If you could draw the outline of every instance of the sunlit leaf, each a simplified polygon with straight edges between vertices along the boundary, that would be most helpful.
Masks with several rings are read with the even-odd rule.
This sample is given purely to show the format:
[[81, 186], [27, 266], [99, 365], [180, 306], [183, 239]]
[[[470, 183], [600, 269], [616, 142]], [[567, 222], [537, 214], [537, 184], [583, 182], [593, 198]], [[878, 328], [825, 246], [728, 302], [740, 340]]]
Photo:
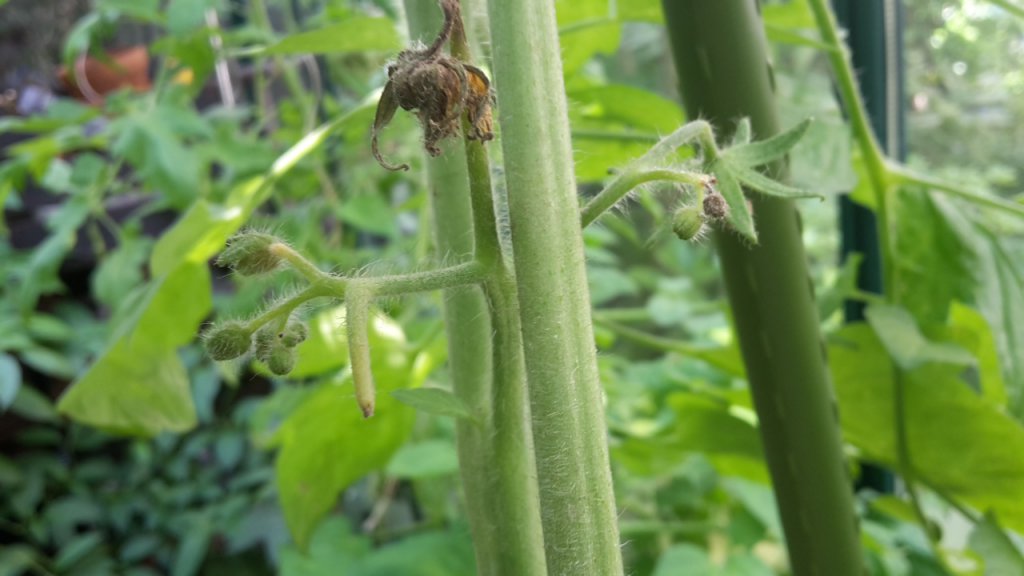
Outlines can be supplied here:
[[944, 363], [959, 366], [967, 366], [976, 363], [975, 359], [965, 350], [957, 345], [943, 342], [934, 342], [927, 340], [921, 332], [916, 322], [909, 312], [902, 308], [885, 305], [872, 305], [864, 312], [867, 320], [894, 361], [903, 370], [911, 370], [928, 363]]

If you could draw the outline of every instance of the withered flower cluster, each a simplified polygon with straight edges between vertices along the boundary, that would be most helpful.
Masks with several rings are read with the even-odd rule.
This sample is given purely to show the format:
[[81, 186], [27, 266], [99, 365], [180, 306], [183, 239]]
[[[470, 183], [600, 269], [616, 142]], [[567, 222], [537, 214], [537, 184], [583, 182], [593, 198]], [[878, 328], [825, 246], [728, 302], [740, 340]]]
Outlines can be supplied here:
[[379, 164], [390, 170], [409, 170], [408, 164], [392, 165], [381, 156], [378, 147], [378, 134], [390, 122], [399, 106], [404, 110], [416, 112], [424, 132], [424, 146], [433, 157], [440, 154], [438, 141], [458, 133], [461, 117], [464, 112], [469, 124], [468, 138], [487, 142], [493, 138], [490, 83], [487, 76], [478, 68], [441, 52], [456, 29], [462, 35], [462, 22], [458, 0], [441, 0], [440, 4], [444, 14], [444, 24], [438, 36], [430, 46], [422, 50], [408, 49], [399, 53], [395, 63], [388, 67], [389, 80], [384, 89], [378, 105], [372, 131], [372, 151]]

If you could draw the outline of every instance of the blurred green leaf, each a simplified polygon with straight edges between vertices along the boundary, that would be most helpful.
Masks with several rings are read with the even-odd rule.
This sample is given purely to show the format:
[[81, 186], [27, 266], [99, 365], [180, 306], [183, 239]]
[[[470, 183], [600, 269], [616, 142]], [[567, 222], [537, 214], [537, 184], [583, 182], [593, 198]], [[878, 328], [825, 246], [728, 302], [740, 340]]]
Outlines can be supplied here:
[[416, 443], [405, 444], [393, 455], [386, 469], [387, 475], [407, 479], [419, 479], [454, 474], [458, 471], [458, 457], [455, 447], [451, 442], [443, 440], [429, 440]]
[[959, 366], [974, 365], [975, 359], [966, 350], [954, 344], [928, 341], [922, 334], [913, 317], [903, 308], [885, 305], [872, 305], [865, 312], [865, 316], [891, 357], [902, 370], [909, 371], [928, 363], [944, 363]]
[[336, 209], [337, 213], [341, 220], [362, 230], [383, 236], [392, 237], [396, 231], [394, 210], [380, 195], [372, 194], [356, 194], [344, 199]]
[[173, 564], [171, 576], [193, 576], [197, 574], [206, 556], [211, 537], [211, 528], [208, 521], [200, 517], [190, 523], [178, 548]]
[[596, 54], [609, 54], [618, 49], [621, 37], [621, 23], [613, 19], [609, 11], [609, 4], [604, 0], [556, 0], [555, 5], [564, 73], [567, 77], [572, 75]]
[[3, 547], [0, 551], [0, 576], [18, 576], [24, 573], [30, 567], [36, 563], [37, 553], [32, 547], [25, 545], [13, 545]]
[[347, 518], [335, 516], [322, 522], [310, 536], [307, 551], [303, 552], [291, 547], [285, 549], [281, 556], [280, 576], [332, 576], [340, 574], [357, 574], [358, 561], [369, 553], [371, 548], [369, 540], [362, 536], [354, 534]]
[[129, 293], [144, 281], [143, 267], [148, 258], [151, 245], [151, 241], [144, 238], [129, 238], [123, 240], [121, 244], [113, 251], [105, 255], [92, 277], [92, 294], [100, 302], [112, 309], [116, 309], [118, 305], [126, 299]]
[[995, 516], [988, 512], [981, 522], [976, 524], [970, 536], [969, 543], [970, 547], [978, 553], [984, 561], [984, 576], [997, 576], [1024, 575], [1024, 556], [1019, 549], [999, 525]]
[[166, 8], [167, 28], [170, 33], [178, 35], [185, 33], [204, 24], [204, 12], [210, 8], [215, 8], [220, 3], [216, 0], [170, 0]]
[[308, 338], [296, 347], [297, 359], [296, 364], [289, 376], [291, 378], [302, 378], [324, 374], [347, 365], [349, 356], [345, 327], [345, 310], [343, 305], [322, 310], [308, 321]]
[[475, 421], [474, 417], [464, 402], [448, 390], [430, 387], [396, 390], [391, 394], [395, 399], [402, 403], [429, 414], [459, 418]]
[[130, 322], [121, 326], [113, 344], [89, 370], [65, 392], [58, 404], [59, 411], [79, 421], [119, 433], [138, 435], [151, 435], [163, 431], [180, 431], [195, 426], [196, 418], [187, 374], [176, 349], [193, 340], [199, 323], [206, 317], [211, 306], [208, 270], [204, 264], [187, 263], [150, 286], [145, 297], [137, 304], [138, 310]]
[[[1011, 528], [1024, 529], [1024, 428], [970, 389], [960, 378], [960, 367], [948, 364], [926, 364], [904, 375], [907, 437], [910, 457], [918, 480], [980, 509], [992, 508]], [[868, 461], [894, 466], [898, 462], [893, 417], [893, 388], [894, 367], [886, 350], [867, 324], [855, 324], [846, 327], [829, 339], [829, 356], [843, 430], [847, 440], [860, 449]]]
[[289, 35], [260, 52], [264, 54], [333, 54], [374, 51], [385, 52], [396, 52], [402, 47], [393, 21], [387, 18], [380, 18], [361, 16], [351, 16], [340, 22], [318, 29]]
[[0, 413], [6, 411], [14, 401], [22, 384], [22, 378], [20, 366], [16, 360], [11, 356], [4, 353], [0, 353]]
[[651, 92], [625, 85], [609, 84], [570, 87], [567, 95], [570, 101], [570, 120], [574, 132], [573, 141], [575, 168], [578, 180], [582, 182], [598, 181], [607, 177], [609, 169], [623, 166], [648, 151], [653, 142], [642, 139], [632, 139], [635, 135], [651, 134], [656, 142], [657, 135], [670, 133], [684, 123], [683, 111], [678, 104]]
[[30, 420], [43, 423], [50, 423], [59, 421], [59, 417], [56, 410], [50, 400], [38, 391], [30, 386], [21, 386], [14, 400], [9, 409], [13, 413]]
[[320, 384], [278, 429], [276, 439], [280, 446], [275, 468], [279, 495], [286, 520], [297, 544], [302, 548], [308, 544], [316, 524], [334, 505], [340, 492], [368, 472], [382, 468], [410, 433], [414, 417], [412, 409], [394, 400], [389, 392], [410, 382], [411, 360], [405, 350], [405, 338], [399, 325], [379, 314], [373, 318], [370, 329], [371, 359], [377, 390], [376, 415], [365, 420], [355, 402], [350, 378], [338, 379]]
[[361, 563], [358, 573], [362, 576], [390, 576], [399, 574], [410, 576], [472, 576], [476, 574], [474, 553], [469, 534], [461, 531], [450, 530], [441, 532], [437, 531], [414, 535], [376, 550]]
[[54, 563], [55, 568], [59, 571], [65, 571], [71, 568], [88, 554], [100, 546], [103, 540], [103, 535], [98, 532], [89, 532], [74, 538], [60, 548]]
[[612, 450], [616, 460], [638, 474], [656, 474], [676, 467], [691, 453], [703, 453], [714, 461], [718, 456], [734, 459], [760, 461], [763, 457], [761, 442], [755, 426], [735, 416], [726, 402], [692, 394], [678, 393], [669, 396], [667, 402], [676, 417], [673, 425], [663, 434], [650, 438], [627, 438]]
[[659, 559], [653, 576], [708, 576], [716, 573], [715, 568], [704, 549], [692, 544], [677, 544], [665, 551]]

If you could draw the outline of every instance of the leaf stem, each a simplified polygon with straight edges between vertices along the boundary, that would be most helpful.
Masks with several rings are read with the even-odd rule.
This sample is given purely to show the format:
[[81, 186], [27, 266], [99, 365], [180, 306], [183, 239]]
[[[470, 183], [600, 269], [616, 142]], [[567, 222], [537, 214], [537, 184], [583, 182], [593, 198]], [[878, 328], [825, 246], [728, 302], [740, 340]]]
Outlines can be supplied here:
[[908, 167], [895, 163], [888, 163], [887, 167], [895, 183], [914, 184], [930, 188], [945, 194], [963, 199], [978, 205], [993, 208], [1019, 216], [1024, 216], [1024, 205], [1002, 199], [998, 197], [973, 192], [962, 185], [956, 185], [920, 173]]
[[651, 170], [628, 170], [618, 176], [586, 204], [581, 211], [581, 227], [587, 227], [629, 194], [634, 188], [648, 182], [657, 181], [664, 181], [675, 182], [702, 189], [709, 179], [705, 174], [669, 169], [653, 169]]
[[848, 48], [840, 39], [836, 20], [826, 0], [808, 0], [823, 42], [835, 48], [826, 52], [836, 81], [838, 90], [847, 113], [875, 194], [879, 223], [878, 227], [883, 261], [883, 280], [884, 292], [891, 299], [896, 292], [898, 270], [895, 265], [895, 258], [890, 229], [891, 225], [889, 210], [890, 175], [884, 153], [871, 128], [865, 106], [859, 90], [851, 62]]
[[288, 245], [282, 242], [277, 242], [268, 246], [267, 250], [277, 257], [286, 261], [289, 266], [306, 278], [310, 284], [317, 284], [322, 283], [330, 278], [330, 275], [322, 271], [298, 252]]

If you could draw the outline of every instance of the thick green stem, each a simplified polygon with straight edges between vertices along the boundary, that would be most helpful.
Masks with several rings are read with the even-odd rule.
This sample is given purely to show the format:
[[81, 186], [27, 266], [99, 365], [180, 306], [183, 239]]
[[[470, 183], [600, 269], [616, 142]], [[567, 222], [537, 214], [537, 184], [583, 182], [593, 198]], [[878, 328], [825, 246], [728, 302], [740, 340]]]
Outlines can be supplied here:
[[488, 4], [493, 55], [494, 82], [499, 95], [501, 128], [513, 253], [527, 375], [548, 572], [554, 575], [585, 574], [589, 576], [619, 575], [622, 567], [591, 318], [574, 175], [554, 6], [549, 0], [490, 0]]
[[[862, 576], [864, 572], [852, 499], [852, 488], [843, 459], [839, 431], [797, 213], [792, 201], [756, 195], [751, 198], [761, 242], [753, 248], [731, 233], [718, 233], [717, 244], [737, 332], [760, 423], [760, 428], [795, 576]], [[663, 0], [663, 4], [687, 114], [710, 119], [726, 137], [737, 117], [749, 117], [756, 138], [768, 138], [780, 131], [757, 4], [750, 0]]]
[[[514, 286], [501, 281], [507, 277], [501, 257], [486, 153], [480, 143], [456, 141], [443, 144], [443, 154], [427, 163], [438, 251], [450, 257], [475, 259], [486, 267], [489, 276], [482, 286], [447, 289], [444, 295], [444, 309], [449, 345], [449, 363], [455, 394], [471, 408], [481, 425], [458, 420], [456, 429], [461, 473], [480, 576], [515, 576], [526, 574], [542, 576], [546, 573], [536, 476]], [[405, 0], [412, 38], [428, 43], [440, 28], [440, 13], [432, 2]], [[470, 51], [461, 25], [452, 38], [453, 54], [468, 61]]]

